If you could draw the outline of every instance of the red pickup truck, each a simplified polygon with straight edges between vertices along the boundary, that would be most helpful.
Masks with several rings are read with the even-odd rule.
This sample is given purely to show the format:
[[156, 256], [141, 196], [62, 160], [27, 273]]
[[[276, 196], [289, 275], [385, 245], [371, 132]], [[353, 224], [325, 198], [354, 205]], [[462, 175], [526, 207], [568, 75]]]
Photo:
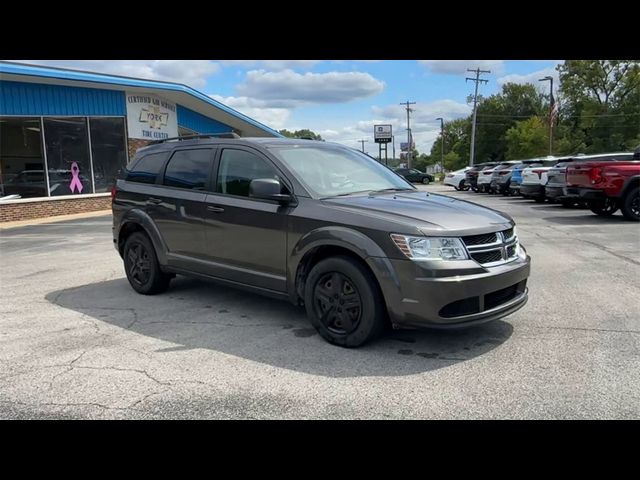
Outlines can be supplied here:
[[596, 162], [578, 162], [567, 167], [566, 174], [566, 191], [567, 197], [572, 197], [585, 202], [592, 212], [605, 216], [611, 215], [620, 209], [625, 217], [631, 220], [640, 221], [640, 158], [639, 151], [636, 151], [632, 161]]

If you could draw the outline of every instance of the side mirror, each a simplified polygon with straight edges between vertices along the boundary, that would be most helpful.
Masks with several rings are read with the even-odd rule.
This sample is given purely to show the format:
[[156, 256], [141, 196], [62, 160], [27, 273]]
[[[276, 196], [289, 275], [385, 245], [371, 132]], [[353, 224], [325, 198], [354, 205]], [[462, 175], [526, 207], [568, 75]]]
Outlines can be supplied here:
[[249, 197], [254, 198], [276, 201], [282, 204], [286, 204], [292, 201], [293, 197], [289, 194], [281, 194], [282, 188], [280, 183], [277, 179], [267, 178], [262, 179], [255, 179], [250, 182], [249, 189]]

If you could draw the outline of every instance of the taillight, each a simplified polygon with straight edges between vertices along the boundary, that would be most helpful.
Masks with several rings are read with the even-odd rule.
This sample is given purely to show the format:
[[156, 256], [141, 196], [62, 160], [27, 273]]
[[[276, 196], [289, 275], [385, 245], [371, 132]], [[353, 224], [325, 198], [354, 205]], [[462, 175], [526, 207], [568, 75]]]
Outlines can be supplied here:
[[532, 170], [532, 173], [534, 173], [538, 175], [539, 179], [541, 179], [541, 175], [546, 171], [543, 170]]
[[604, 177], [602, 175], [602, 168], [598, 167], [594, 167], [589, 170], [588, 176], [592, 184], [596, 184], [601, 182], [604, 181]]
[[117, 190], [115, 184], [111, 189], [111, 197], [112, 203], [115, 199]]
[[504, 171], [499, 171], [498, 174], [500, 175], [504, 175], [510, 172], [507, 170], [502, 170]]

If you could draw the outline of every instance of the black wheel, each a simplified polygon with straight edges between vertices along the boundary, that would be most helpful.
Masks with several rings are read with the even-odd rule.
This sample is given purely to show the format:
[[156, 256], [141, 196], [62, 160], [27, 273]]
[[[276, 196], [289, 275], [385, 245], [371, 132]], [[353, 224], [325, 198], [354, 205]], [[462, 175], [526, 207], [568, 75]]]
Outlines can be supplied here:
[[473, 192], [474, 192], [478, 193], [479, 191], [478, 187], [476, 186], [472, 186], [471, 188]]
[[609, 216], [614, 214], [618, 209], [618, 204], [614, 199], [608, 198], [603, 201], [596, 201], [588, 203], [588, 208], [594, 213], [601, 216]]
[[427, 185], [431, 182], [430, 181], [429, 177], [423, 177], [422, 180], [422, 184]]
[[345, 347], [357, 347], [377, 337], [384, 330], [386, 314], [381, 292], [368, 270], [356, 260], [343, 256], [336, 256], [321, 261], [312, 268], [305, 283], [305, 306], [307, 314], [312, 324], [321, 336], [330, 343]]
[[621, 203], [621, 211], [625, 218], [636, 221], [640, 221], [640, 187], [636, 187], [627, 192]]
[[169, 286], [172, 276], [161, 271], [154, 248], [150, 240], [146, 234], [139, 232], [134, 232], [127, 240], [124, 247], [124, 262], [125, 270], [129, 283], [136, 292], [147, 295], [152, 295], [165, 291]]
[[454, 188], [456, 191], [460, 191], [462, 189], [460, 187], [456, 186], [454, 186]]
[[460, 189], [464, 191], [468, 191], [470, 189], [470, 185], [469, 185], [464, 181], [466, 180], [462, 180], [460, 183]]
[[562, 207], [567, 208], [573, 208], [573, 207], [575, 204], [576, 203], [572, 200], [566, 200], [562, 199], [564, 200], [560, 200]]

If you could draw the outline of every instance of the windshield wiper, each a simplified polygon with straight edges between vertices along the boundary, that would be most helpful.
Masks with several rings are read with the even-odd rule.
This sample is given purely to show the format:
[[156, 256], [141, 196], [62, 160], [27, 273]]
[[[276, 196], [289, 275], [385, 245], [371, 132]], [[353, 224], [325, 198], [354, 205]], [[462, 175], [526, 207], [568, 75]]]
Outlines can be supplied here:
[[333, 195], [321, 198], [321, 200], [339, 197], [352, 195], [362, 193], [370, 192], [373, 190], [369, 189], [366, 189], [368, 190], [363, 190], [359, 191], [349, 192]]

